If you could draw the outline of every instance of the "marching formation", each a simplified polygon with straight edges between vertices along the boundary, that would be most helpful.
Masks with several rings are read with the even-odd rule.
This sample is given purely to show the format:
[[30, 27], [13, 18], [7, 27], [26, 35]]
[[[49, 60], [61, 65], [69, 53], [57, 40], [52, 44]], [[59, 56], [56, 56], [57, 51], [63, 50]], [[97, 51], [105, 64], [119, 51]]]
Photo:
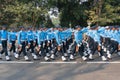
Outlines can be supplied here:
[[26, 61], [30, 60], [28, 55], [30, 55], [32, 56], [34, 60], [38, 60], [38, 56], [42, 57], [45, 61], [54, 60], [59, 55], [63, 61], [72, 60], [74, 60], [77, 53], [78, 54], [81, 55], [80, 56], [84, 61], [89, 60], [93, 60], [93, 55], [97, 53], [101, 58], [101, 60], [105, 61], [111, 59], [113, 53], [118, 53], [116, 54], [120, 55], [120, 28], [115, 26], [98, 27], [84, 28], [79, 27], [81, 26], [76, 26], [76, 28], [75, 29], [69, 28], [41, 28], [37, 30], [32, 27], [30, 27], [26, 30], [23, 26], [20, 26], [20, 30], [18, 31], [13, 30], [15, 29], [11, 29], [11, 31], [7, 31], [5, 26], [2, 26], [2, 28], [0, 31], [0, 44], [1, 48], [0, 53], [0, 59], [2, 59], [2, 54], [5, 53], [5, 57], [7, 61], [10, 61], [11, 59], [11, 54], [13, 53], [15, 58], [18, 59], [19, 59], [21, 54], [23, 54], [24, 58]]

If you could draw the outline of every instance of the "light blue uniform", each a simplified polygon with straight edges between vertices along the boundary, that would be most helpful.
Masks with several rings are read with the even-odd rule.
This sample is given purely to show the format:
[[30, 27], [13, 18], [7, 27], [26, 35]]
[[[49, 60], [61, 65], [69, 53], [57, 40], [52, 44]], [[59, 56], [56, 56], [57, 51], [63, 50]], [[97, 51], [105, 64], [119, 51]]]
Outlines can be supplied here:
[[82, 43], [83, 37], [83, 33], [80, 29], [80, 31], [76, 31], [74, 32], [75, 40], [75, 41], [79, 47]]
[[27, 41], [27, 33], [24, 31], [20, 31], [18, 34], [18, 44], [21, 45], [21, 42]]
[[116, 30], [114, 31], [113, 31], [111, 35], [112, 35], [112, 40], [113, 40], [119, 43], [120, 46], [120, 35], [118, 31]]
[[8, 39], [8, 41], [11, 45], [11, 41], [16, 41], [17, 39], [17, 32], [9, 32]]
[[94, 38], [93, 38], [95, 42], [97, 42], [99, 45], [100, 47], [101, 45], [100, 35], [97, 30], [93, 30], [93, 32]]
[[87, 30], [89, 31], [85, 34], [91, 37], [93, 40], [94, 38], [95, 43], [96, 41], [101, 47], [100, 35], [97, 30]]
[[38, 31], [37, 36], [38, 45], [41, 46], [41, 42], [45, 42], [43, 41], [47, 40], [47, 32], [43, 31]]
[[94, 38], [94, 35], [92, 30], [88, 30], [86, 33], [86, 35], [92, 38]]
[[61, 46], [62, 44], [61, 36], [62, 32], [57, 30], [53, 33], [55, 33], [55, 38], [58, 45]]
[[47, 32], [47, 40], [49, 41], [55, 38], [55, 35], [53, 31], [49, 32]]
[[8, 32], [5, 30], [1, 30], [0, 33], [0, 37], [1, 41], [4, 40], [8, 40]]
[[72, 35], [72, 29], [70, 28], [68, 29], [62, 32], [64, 32], [64, 35], [65, 39], [70, 39]]
[[36, 42], [35, 39], [35, 35], [33, 31], [31, 30], [30, 29], [27, 33], [27, 40], [29, 45], [31, 40], [32, 41]]

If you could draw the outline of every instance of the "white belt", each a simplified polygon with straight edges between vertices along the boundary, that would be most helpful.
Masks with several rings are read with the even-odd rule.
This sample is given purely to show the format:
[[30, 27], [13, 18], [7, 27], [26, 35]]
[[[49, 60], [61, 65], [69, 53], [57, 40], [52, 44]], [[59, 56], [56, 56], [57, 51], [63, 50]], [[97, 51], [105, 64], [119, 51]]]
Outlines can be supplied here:
[[16, 41], [12, 39], [11, 39], [11, 41]]
[[23, 42], [26, 40], [21, 40]]
[[8, 40], [6, 39], [0, 39], [3, 40]]

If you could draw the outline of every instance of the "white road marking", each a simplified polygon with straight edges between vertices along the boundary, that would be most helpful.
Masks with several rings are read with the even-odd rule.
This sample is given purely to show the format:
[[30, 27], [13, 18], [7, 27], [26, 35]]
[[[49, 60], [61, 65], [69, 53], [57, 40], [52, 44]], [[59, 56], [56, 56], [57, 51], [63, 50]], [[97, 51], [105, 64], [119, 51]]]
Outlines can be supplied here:
[[[115, 61], [111, 62], [107, 61], [97, 61], [87, 62], [83, 62], [76, 61], [72, 62], [40, 62], [40, 64], [80, 64], [84, 63], [93, 64], [120, 64], [120, 61]], [[7, 64], [6, 63], [10, 64], [14, 63], [13, 64], [15, 63], [20, 64], [18, 63], [22, 64], [26, 64], [29, 63], [27, 64], [34, 63], [34, 60], [33, 62], [31, 61], [26, 62], [28, 61], [0, 61], [0, 64], [5, 64], [3, 63]]]
[[78, 62], [41, 62], [39, 63], [46, 64], [76, 64]]
[[105, 61], [96, 61], [92, 62], [87, 62], [85, 63], [94, 64], [102, 64], [100, 63], [105, 64], [105, 63], [112, 64], [120, 64], [120, 62], [118, 61], [111, 62], [107, 61], [103, 62]]
[[79, 64], [83, 63], [94, 64], [107, 64], [105, 63], [112, 64], [120, 64], [120, 62], [116, 61], [112, 62], [106, 61], [107, 62], [101, 61], [94, 61], [92, 62], [41, 62], [39, 63], [46, 64]]
[[20, 64], [24, 63], [25, 64], [30, 63], [35, 63], [33, 62], [22, 61], [0, 61], [0, 63], [3, 63], [1, 64], [6, 63], [4, 64], [8, 63], [6, 64], [11, 63], [9, 64], [14, 63], [22, 63]]

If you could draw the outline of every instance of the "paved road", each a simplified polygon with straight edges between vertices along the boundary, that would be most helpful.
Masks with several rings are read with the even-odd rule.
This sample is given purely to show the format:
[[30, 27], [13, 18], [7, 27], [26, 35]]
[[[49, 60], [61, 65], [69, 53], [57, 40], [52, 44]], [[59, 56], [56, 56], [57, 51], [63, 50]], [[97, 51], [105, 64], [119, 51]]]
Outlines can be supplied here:
[[[12, 61], [11, 63], [5, 63], [5, 61], [1, 62], [0, 65], [0, 80], [117, 80], [115, 79], [120, 80], [120, 59], [117, 55], [114, 55], [113, 60], [109, 61], [112, 62], [119, 62], [119, 63], [90, 63], [82, 62], [80, 58], [76, 59], [77, 60], [73, 62], [77, 62], [76, 61], [79, 63], [42, 63], [39, 61], [31, 61], [28, 63], [17, 63]], [[101, 61], [99, 60], [101, 59], [96, 57], [94, 61]], [[17, 61], [18, 62], [25, 62], [27, 61], [21, 60]], [[62, 62], [60, 61], [54, 61], [57, 62]]]
[[114, 79], [120, 80], [120, 64], [90, 64], [86, 63], [76, 64], [40, 64], [32, 63], [34, 64], [29, 63], [31, 64], [0, 64], [0, 80], [116, 80]]

